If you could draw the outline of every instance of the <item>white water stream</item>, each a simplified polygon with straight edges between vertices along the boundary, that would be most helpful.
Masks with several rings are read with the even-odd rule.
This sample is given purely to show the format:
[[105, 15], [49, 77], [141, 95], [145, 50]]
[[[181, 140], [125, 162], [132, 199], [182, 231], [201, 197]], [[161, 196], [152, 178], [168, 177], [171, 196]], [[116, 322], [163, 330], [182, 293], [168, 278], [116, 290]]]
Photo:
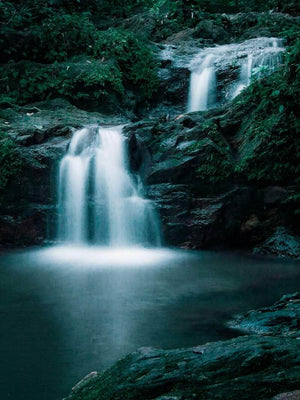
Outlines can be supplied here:
[[158, 220], [151, 201], [142, 197], [141, 192], [142, 188], [140, 183], [130, 173], [127, 166], [127, 159], [125, 139], [122, 135], [122, 127], [103, 128], [91, 127], [76, 131], [73, 136], [67, 153], [61, 161], [59, 170], [58, 203], [59, 216], [58, 221], [58, 239], [63, 242], [74, 244], [96, 244], [112, 246], [125, 246], [148, 245], [156, 246], [160, 244], [160, 232]]
[[[252, 78], [259, 78], [265, 74], [271, 73], [281, 62], [281, 54], [284, 49], [283, 44], [281, 39], [273, 38], [258, 38], [249, 40], [243, 43], [218, 46], [211, 48], [202, 49], [191, 62], [189, 68], [191, 72], [187, 112], [207, 110], [234, 98], [246, 87], [250, 84]], [[231, 78], [218, 83], [218, 75], [229, 76], [235, 70], [239, 70], [236, 75], [236, 79]]]

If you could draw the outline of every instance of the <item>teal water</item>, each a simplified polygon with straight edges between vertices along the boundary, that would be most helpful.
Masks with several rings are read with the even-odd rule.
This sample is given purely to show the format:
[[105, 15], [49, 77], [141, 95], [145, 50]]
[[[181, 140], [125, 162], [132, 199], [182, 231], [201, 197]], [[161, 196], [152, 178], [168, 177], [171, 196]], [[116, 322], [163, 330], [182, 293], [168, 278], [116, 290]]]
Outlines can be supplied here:
[[4, 253], [0, 254], [0, 316], [1, 320], [0, 341], [0, 399], [5, 400], [55, 400], [67, 395], [75, 384], [89, 372], [106, 368], [122, 356], [142, 346], [151, 346], [165, 348], [185, 347], [233, 337], [240, 334], [225, 327], [225, 322], [235, 314], [271, 304], [284, 294], [294, 292], [299, 288], [300, 264], [295, 262], [252, 257], [231, 253], [173, 251], [160, 249], [153, 250], [127, 249], [102, 250], [98, 248], [54, 248]]

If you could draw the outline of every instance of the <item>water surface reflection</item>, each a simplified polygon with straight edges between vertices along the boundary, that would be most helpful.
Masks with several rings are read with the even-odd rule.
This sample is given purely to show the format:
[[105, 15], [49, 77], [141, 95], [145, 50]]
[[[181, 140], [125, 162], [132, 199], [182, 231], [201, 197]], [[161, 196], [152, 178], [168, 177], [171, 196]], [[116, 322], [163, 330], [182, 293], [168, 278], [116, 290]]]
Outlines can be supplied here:
[[163, 249], [147, 250], [139, 248], [116, 249], [56, 247], [52, 248], [2, 254], [0, 258], [0, 312], [1, 316], [0, 351], [1, 360], [0, 383], [0, 399], [27, 400], [54, 400], [67, 394], [75, 383], [90, 371], [106, 368], [123, 355], [141, 346], [153, 346], [165, 348], [184, 347], [232, 337], [238, 334], [223, 325], [233, 314], [272, 303], [285, 293], [296, 291], [300, 272], [299, 263], [251, 257], [231, 253], [191, 252]]

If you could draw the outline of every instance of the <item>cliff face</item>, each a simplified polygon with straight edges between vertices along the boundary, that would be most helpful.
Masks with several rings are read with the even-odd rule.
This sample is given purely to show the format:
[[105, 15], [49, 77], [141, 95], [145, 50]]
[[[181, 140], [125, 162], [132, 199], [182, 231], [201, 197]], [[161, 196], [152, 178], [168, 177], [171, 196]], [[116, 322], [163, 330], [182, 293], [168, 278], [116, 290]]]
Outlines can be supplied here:
[[[55, 238], [56, 204], [56, 166], [67, 148], [72, 130], [86, 125], [127, 124], [123, 131], [127, 137], [132, 173], [139, 172], [146, 184], [147, 196], [155, 201], [162, 220], [162, 228], [166, 244], [188, 248], [240, 248], [255, 249], [257, 253], [299, 257], [299, 198], [299, 138], [295, 121], [297, 110], [293, 97], [298, 89], [298, 73], [292, 62], [280, 72], [253, 85], [233, 101], [210, 111], [185, 113], [190, 73], [185, 64], [199, 48], [220, 43], [239, 42], [253, 37], [278, 35], [283, 29], [298, 30], [298, 19], [287, 15], [250, 13], [214, 17], [210, 20], [203, 19], [195, 28], [176, 33], [156, 46], [159, 69], [159, 90], [147, 107], [135, 98], [131, 99], [131, 110], [119, 108], [120, 115], [106, 115], [81, 109], [63, 100], [53, 100], [22, 107], [3, 108], [0, 112], [1, 131], [6, 135], [0, 140], [3, 147], [9, 139], [18, 162], [13, 170], [8, 161], [2, 169], [7, 177], [1, 187], [0, 227], [0, 242], [3, 247], [39, 244]], [[153, 20], [143, 17], [125, 20], [123, 26], [132, 30], [146, 18], [147, 32], [158, 40], [162, 39]], [[225, 84], [237, 73], [233, 67], [220, 73]], [[175, 51], [177, 60], [161, 54], [170, 49]], [[87, 108], [85, 100], [81, 106]]]

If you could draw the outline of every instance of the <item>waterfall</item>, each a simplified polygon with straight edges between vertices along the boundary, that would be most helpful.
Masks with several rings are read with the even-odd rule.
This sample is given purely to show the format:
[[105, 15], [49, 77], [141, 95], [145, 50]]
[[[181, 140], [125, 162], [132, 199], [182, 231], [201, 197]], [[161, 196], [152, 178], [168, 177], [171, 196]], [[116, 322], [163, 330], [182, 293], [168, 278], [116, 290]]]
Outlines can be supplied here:
[[111, 246], [150, 245], [160, 245], [160, 231], [157, 217], [152, 202], [141, 195], [142, 189], [141, 180], [132, 176], [128, 169], [125, 139], [122, 135], [122, 127], [103, 128], [95, 127], [88, 127], [76, 131], [71, 140], [68, 151], [61, 161], [59, 168], [58, 191], [58, 239], [64, 242], [80, 244], [92, 243]]
[[188, 107], [188, 112], [205, 110], [208, 109], [209, 103], [209, 96], [213, 97], [215, 89], [215, 72], [213, 64], [214, 54], [208, 54], [205, 58], [203, 62], [191, 73], [189, 94]]
[[251, 54], [247, 56], [247, 61], [242, 64], [240, 68], [240, 72], [238, 81], [231, 97], [234, 98], [239, 94], [241, 93], [241, 91], [249, 85], [251, 81], [251, 75], [253, 58]]
[[252, 78], [259, 78], [266, 74], [270, 73], [281, 63], [281, 54], [284, 49], [282, 39], [272, 38], [257, 38], [248, 40], [243, 43], [218, 46], [211, 48], [202, 49], [193, 59], [190, 63], [189, 68], [191, 70], [187, 112], [207, 110], [234, 98], [246, 87], [250, 84]]

